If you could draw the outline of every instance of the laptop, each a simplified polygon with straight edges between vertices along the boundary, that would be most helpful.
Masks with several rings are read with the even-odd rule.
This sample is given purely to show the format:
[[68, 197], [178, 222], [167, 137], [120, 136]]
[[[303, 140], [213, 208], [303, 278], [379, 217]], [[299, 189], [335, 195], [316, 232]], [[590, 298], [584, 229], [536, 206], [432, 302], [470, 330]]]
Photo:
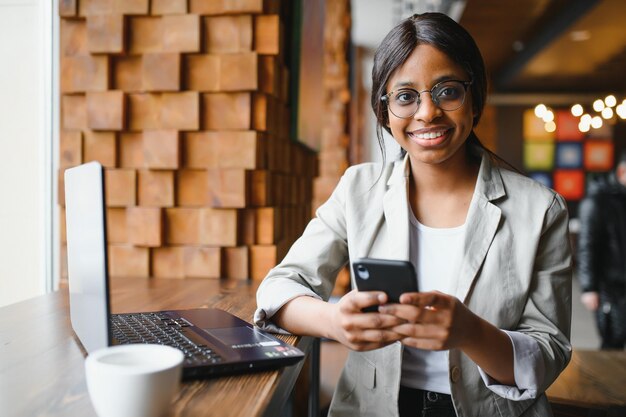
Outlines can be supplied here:
[[112, 345], [134, 343], [160, 343], [178, 348], [186, 354], [183, 366], [183, 379], [270, 369], [294, 364], [303, 359], [303, 352], [225, 311], [217, 309], [204, 309], [174, 310], [125, 314], [111, 314], [107, 257], [104, 168], [96, 161], [65, 170], [66, 231], [69, 291], [71, 325], [78, 338], [88, 353]]

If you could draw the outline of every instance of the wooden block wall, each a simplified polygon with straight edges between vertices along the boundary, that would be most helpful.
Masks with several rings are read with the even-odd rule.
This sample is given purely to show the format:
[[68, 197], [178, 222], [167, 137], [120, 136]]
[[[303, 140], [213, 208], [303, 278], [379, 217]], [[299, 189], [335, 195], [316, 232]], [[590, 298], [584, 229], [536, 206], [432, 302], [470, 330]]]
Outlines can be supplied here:
[[[350, 100], [348, 50], [350, 42], [350, 0], [337, 0], [325, 2], [324, 55], [324, 70], [325, 104], [324, 120], [319, 157], [319, 176], [314, 180], [313, 211], [328, 199], [349, 163], [349, 122]], [[348, 291], [350, 287], [350, 275], [346, 267], [338, 276], [334, 291], [334, 295], [340, 295]], [[357, 163], [362, 161], [351, 161]]]
[[[280, 261], [310, 219], [314, 175], [317, 170], [316, 155], [289, 138], [288, 69], [285, 64], [285, 16], [278, 0], [214, 1], [198, 0], [76, 0], [59, 2], [61, 51], [61, 97], [60, 170], [96, 159], [105, 167], [109, 255], [109, 269], [112, 276], [133, 277], [262, 279], [270, 268]], [[62, 232], [62, 275], [66, 279], [65, 236]], [[60, 171], [59, 205], [64, 206], [62, 176]], [[64, 227], [64, 209], [60, 212]]]

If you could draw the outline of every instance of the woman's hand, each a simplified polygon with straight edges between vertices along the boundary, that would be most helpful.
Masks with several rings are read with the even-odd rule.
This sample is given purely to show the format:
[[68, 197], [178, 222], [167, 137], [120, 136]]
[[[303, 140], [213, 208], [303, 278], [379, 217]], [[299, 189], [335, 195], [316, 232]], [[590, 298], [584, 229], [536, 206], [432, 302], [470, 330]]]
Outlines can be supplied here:
[[400, 298], [400, 304], [391, 304], [380, 307], [379, 311], [386, 314], [390, 314], [406, 321], [406, 323], [393, 327], [392, 331], [403, 335], [402, 343], [408, 346], [428, 350], [444, 350], [452, 348], [461, 348], [472, 333], [472, 328], [475, 327], [477, 317], [462, 303], [455, 297], [439, 292], [425, 292], [423, 293], [405, 293]]
[[494, 379], [505, 385], [515, 385], [515, 381], [513, 365], [513, 347], [508, 335], [472, 312], [458, 298], [439, 292], [430, 292], [426, 293], [405, 293], [400, 298], [400, 304], [392, 304], [380, 307], [379, 312], [386, 314], [391, 314], [406, 321], [406, 323], [395, 326], [391, 330], [403, 336], [402, 343], [407, 346], [428, 350], [443, 350], [455, 348], [461, 350]]
[[331, 329], [330, 336], [350, 349], [358, 351], [365, 351], [380, 348], [402, 339], [404, 336], [392, 330], [396, 326], [401, 325], [405, 320], [390, 314], [381, 314], [377, 312], [362, 313], [363, 308], [385, 303], [388, 299], [384, 292], [360, 292], [353, 290], [342, 297], [338, 303], [332, 305], [333, 309], [331, 313]]

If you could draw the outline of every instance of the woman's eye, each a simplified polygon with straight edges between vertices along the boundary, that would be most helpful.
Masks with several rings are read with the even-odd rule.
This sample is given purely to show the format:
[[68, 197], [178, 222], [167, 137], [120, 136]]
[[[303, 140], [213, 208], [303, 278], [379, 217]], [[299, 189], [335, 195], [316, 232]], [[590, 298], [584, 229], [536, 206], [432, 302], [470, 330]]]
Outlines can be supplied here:
[[395, 100], [398, 104], [410, 104], [414, 103], [418, 95], [414, 92], [406, 91], [404, 92], [400, 92], [396, 95]]
[[455, 99], [459, 97], [460, 94], [459, 89], [453, 86], [445, 86], [438, 92], [437, 97], [448, 100], [451, 99]]

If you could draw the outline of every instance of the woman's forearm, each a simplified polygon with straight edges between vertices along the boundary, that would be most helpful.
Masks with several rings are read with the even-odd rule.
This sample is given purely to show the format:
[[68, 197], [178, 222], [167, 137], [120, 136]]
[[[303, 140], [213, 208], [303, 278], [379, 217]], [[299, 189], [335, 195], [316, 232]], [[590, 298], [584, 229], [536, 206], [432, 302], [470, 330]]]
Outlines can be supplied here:
[[515, 385], [514, 367], [514, 358], [513, 347], [510, 338], [506, 333], [479, 317], [475, 316], [477, 321], [472, 328], [472, 335], [466, 339], [467, 343], [462, 346], [463, 352], [475, 362], [484, 371], [490, 376], [502, 384], [513, 386]]
[[332, 304], [323, 301], [309, 296], [301, 296], [287, 302], [271, 319], [281, 328], [288, 331], [293, 334], [317, 337], [332, 338], [330, 328]]

